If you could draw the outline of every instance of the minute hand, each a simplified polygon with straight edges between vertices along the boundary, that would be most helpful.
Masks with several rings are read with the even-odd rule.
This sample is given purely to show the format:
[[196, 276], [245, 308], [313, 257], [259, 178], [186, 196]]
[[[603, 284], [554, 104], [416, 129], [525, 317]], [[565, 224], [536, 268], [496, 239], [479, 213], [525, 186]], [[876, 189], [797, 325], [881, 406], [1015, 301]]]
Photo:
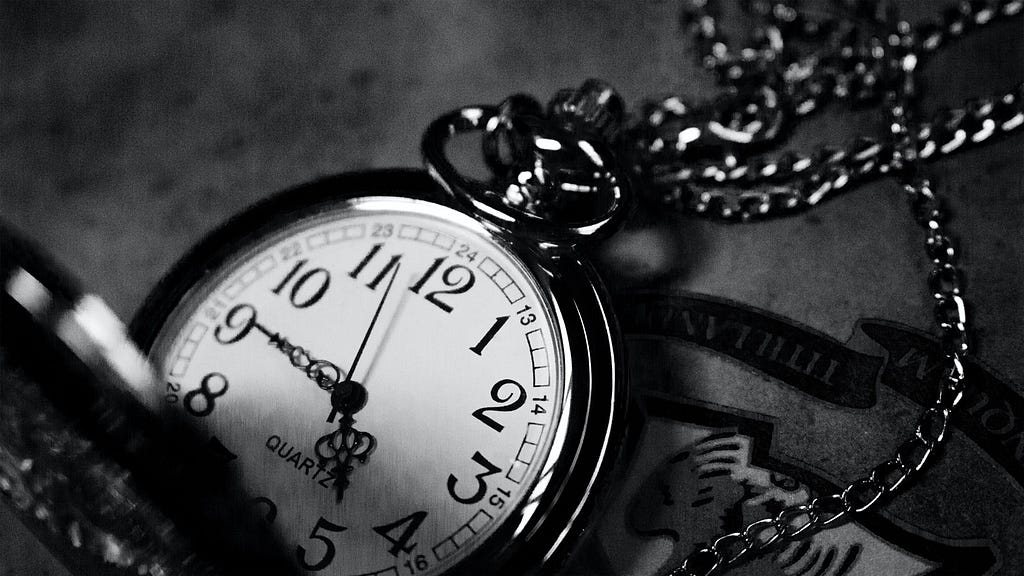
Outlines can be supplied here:
[[399, 270], [400, 265], [397, 261], [391, 276], [380, 299], [374, 314], [359, 347], [347, 372], [347, 379], [351, 380], [353, 376], [354, 372], [365, 349], [373, 329], [379, 318], [385, 302], [393, 286]]
[[[337, 461], [335, 486], [337, 490], [337, 502], [341, 501], [349, 484], [348, 475], [352, 470], [354, 462], [353, 458], [364, 464], [376, 446], [376, 440], [372, 434], [356, 430], [351, 426], [355, 422], [353, 415], [361, 409], [366, 401], [366, 392], [363, 385], [353, 380], [353, 376], [382, 310], [385, 302], [393, 286], [400, 266], [396, 265], [346, 375], [346, 380], [333, 389], [331, 396], [332, 409], [327, 421], [333, 422], [337, 413], [341, 414], [338, 431], [318, 440], [317, 447], [319, 451], [321, 442], [325, 440], [335, 449], [334, 457]], [[335, 436], [339, 436], [340, 443], [333, 440]]]

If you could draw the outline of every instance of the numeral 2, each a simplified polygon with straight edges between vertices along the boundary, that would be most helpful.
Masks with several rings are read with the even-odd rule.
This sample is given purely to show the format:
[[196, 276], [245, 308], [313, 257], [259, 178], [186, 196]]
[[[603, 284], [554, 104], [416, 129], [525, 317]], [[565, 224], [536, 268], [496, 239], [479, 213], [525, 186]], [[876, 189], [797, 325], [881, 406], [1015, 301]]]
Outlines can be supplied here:
[[458, 479], [452, 474], [450, 474], [447, 482], [447, 488], [450, 495], [455, 501], [464, 504], [474, 504], [482, 500], [487, 490], [486, 477], [497, 473], [502, 470], [490, 462], [478, 451], [472, 456], [472, 460], [484, 468], [485, 470], [475, 476], [478, 484], [476, 491], [470, 497], [462, 497], [457, 494], [455, 489]]
[[[480, 408], [471, 413], [473, 416], [491, 428], [500, 433], [505, 427], [484, 413], [489, 412], [510, 412], [516, 410], [525, 404], [526, 400], [526, 392], [522, 385], [515, 381], [510, 379], [503, 379], [494, 384], [490, 392], [492, 399], [500, 404], [496, 406]], [[511, 385], [514, 390], [504, 397], [501, 395], [502, 388], [507, 388], [507, 385]], [[508, 404], [501, 405], [507, 402]]]

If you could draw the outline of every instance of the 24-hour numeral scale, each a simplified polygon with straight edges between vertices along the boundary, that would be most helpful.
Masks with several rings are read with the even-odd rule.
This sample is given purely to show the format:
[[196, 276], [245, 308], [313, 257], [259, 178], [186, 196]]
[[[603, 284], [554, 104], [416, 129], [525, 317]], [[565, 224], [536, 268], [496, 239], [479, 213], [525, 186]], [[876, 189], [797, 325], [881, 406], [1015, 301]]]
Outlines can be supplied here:
[[[435, 205], [399, 198], [365, 198], [297, 220], [235, 255], [216, 275], [182, 299], [177, 316], [157, 337], [152, 356], [163, 361], [166, 388], [160, 391], [168, 408], [189, 413], [240, 471], [258, 506], [287, 534], [309, 534], [296, 548], [303, 569], [331, 574], [428, 574], [442, 572], [504, 519], [513, 503], [536, 486], [542, 461], [550, 449], [564, 394], [561, 335], [552, 320], [552, 309], [526, 268], [469, 218]], [[376, 447], [363, 465], [343, 467], [325, 439], [338, 428], [329, 395], [315, 380], [334, 368], [331, 379], [359, 381], [367, 391], [368, 402], [354, 417], [357, 427], [375, 436]], [[381, 299], [380, 319], [368, 338], [363, 358], [353, 375], [345, 372]], [[340, 503], [335, 493], [338, 481], [348, 484]], [[355, 551], [336, 564], [340, 549]], [[394, 289], [384, 298], [385, 287], [393, 275]]]

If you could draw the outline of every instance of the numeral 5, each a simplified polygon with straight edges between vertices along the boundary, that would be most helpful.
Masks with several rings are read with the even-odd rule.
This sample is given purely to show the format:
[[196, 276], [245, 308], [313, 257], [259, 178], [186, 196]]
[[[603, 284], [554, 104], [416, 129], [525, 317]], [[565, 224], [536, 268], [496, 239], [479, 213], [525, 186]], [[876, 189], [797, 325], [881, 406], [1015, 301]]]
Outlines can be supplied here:
[[321, 533], [321, 530], [337, 533], [345, 531], [348, 528], [334, 524], [322, 517], [320, 517], [310, 534], [309, 538], [321, 541], [325, 547], [325, 551], [323, 557], [318, 561], [314, 563], [308, 562], [306, 557], [307, 553], [305, 548], [299, 544], [297, 547], [297, 557], [302, 567], [307, 570], [314, 571], [319, 571], [328, 567], [333, 560], [336, 554], [336, 549], [334, 543], [325, 535]]

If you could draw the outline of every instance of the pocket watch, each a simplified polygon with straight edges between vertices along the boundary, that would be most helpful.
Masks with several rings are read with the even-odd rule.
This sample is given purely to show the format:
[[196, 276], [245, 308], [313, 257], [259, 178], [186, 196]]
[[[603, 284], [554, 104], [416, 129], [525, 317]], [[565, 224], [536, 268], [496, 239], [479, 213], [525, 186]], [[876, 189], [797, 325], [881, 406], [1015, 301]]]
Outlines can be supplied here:
[[[658, 206], [728, 221], [759, 220], [806, 210], [868, 179], [893, 174], [908, 193], [934, 267], [927, 280], [946, 356], [937, 401], [921, 415], [912, 438], [869, 474], [834, 494], [784, 509], [693, 551], [671, 575], [715, 574], [771, 548], [872, 509], [920, 471], [940, 446], [966, 385], [967, 316], [954, 249], [939, 196], [919, 174], [920, 164], [1019, 130], [1024, 124], [1021, 86], [920, 123], [913, 120], [917, 61], [966, 32], [1021, 14], [1021, 0], [967, 3], [918, 28], [893, 18], [884, 34], [857, 32], [884, 23], [862, 14], [873, 2], [853, 3], [847, 17], [817, 21], [784, 2], [750, 5], [762, 21], [752, 47], [733, 52], [720, 31], [714, 2], [689, 2], [682, 21], [693, 30], [703, 62], [728, 89], [721, 99], [695, 106], [676, 96], [647, 104], [619, 141], [616, 156], [605, 148], [620, 125], [621, 103], [595, 84], [557, 96], [544, 115], [532, 100], [512, 96], [500, 107], [466, 107], [432, 122], [423, 143], [428, 172], [395, 170], [346, 174], [306, 185], [262, 202], [224, 225], [191, 251], [157, 287], [132, 324], [133, 335], [160, 369], [158, 384], [142, 392], [145, 404], [190, 423], [221, 456], [265, 524], [284, 537], [289, 562], [310, 575], [517, 574], [557, 569], [596, 507], [625, 435], [626, 385], [616, 323], [597, 276], [580, 249], [616, 229], [630, 206], [630, 191], [611, 158], [619, 156]], [[799, 121], [833, 101], [883, 105], [890, 138], [861, 138], [844, 147], [766, 157]], [[463, 175], [448, 158], [446, 143], [459, 133], [483, 132], [483, 154], [495, 178], [485, 184]], [[805, 55], [798, 49], [804, 42], [821, 46]]]
[[[496, 130], [502, 116], [496, 107], [466, 107], [437, 119], [426, 132], [423, 152], [431, 172], [393, 170], [344, 174], [284, 192], [235, 217], [200, 243], [160, 282], [132, 323], [132, 333], [157, 367], [162, 383], [152, 393], [164, 408], [186, 418], [224, 450], [255, 507], [275, 527], [304, 573], [338, 576], [526, 573], [562, 560], [600, 493], [623, 435], [626, 390], [618, 332], [599, 280], [574, 247], [611, 232], [628, 209], [629, 189], [609, 167], [610, 157], [597, 142], [565, 132], [537, 134], [538, 154], [560, 156], [560, 173], [521, 173], [497, 190], [459, 174], [446, 154], [445, 141], [460, 132]], [[559, 202], [550, 202], [545, 187], [558, 187]]]

